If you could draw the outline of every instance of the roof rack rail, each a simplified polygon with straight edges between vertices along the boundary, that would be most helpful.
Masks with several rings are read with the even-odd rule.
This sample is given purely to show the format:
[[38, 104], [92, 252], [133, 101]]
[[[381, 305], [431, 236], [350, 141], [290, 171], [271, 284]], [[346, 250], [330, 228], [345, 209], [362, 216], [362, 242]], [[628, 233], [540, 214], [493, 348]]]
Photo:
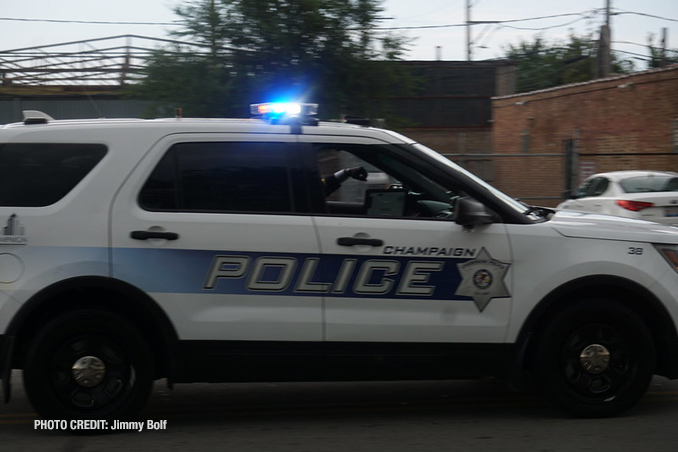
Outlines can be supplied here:
[[22, 110], [23, 116], [23, 120], [24, 124], [28, 125], [33, 124], [45, 124], [49, 122], [54, 120], [54, 118], [47, 114], [41, 111], [37, 110]]

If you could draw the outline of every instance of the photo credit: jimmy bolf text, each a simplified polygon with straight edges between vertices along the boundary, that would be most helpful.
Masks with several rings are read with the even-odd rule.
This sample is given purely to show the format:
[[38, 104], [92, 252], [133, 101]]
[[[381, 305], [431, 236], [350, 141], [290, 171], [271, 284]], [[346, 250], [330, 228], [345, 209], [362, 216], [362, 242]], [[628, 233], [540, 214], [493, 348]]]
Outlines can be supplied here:
[[145, 430], [167, 430], [167, 420], [154, 421], [152, 420], [143, 421], [95, 420], [34, 420], [34, 430], [99, 430], [122, 431], [134, 431], [141, 432]]

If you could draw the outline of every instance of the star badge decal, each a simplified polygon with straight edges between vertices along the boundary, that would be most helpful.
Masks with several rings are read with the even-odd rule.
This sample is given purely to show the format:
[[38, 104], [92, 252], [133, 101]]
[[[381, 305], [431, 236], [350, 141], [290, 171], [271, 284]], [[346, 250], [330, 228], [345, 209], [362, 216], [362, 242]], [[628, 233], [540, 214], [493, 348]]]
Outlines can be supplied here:
[[492, 258], [485, 248], [483, 247], [476, 258], [461, 264], [457, 264], [458, 269], [463, 279], [454, 295], [459, 295], [472, 297], [477, 307], [481, 313], [493, 298], [510, 297], [510, 294], [504, 282], [504, 278], [511, 264], [501, 262]]

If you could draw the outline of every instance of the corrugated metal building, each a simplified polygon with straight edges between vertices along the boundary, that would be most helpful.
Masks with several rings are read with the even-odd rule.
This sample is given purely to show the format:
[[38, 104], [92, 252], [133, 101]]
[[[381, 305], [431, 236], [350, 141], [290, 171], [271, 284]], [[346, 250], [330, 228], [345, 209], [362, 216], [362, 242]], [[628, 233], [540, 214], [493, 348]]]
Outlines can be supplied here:
[[148, 101], [126, 99], [93, 97], [84, 96], [80, 98], [65, 99], [61, 98], [38, 98], [16, 97], [9, 99], [0, 99], [0, 124], [22, 121], [22, 110], [40, 110], [57, 119], [105, 118], [136, 118], [141, 117], [152, 102]]

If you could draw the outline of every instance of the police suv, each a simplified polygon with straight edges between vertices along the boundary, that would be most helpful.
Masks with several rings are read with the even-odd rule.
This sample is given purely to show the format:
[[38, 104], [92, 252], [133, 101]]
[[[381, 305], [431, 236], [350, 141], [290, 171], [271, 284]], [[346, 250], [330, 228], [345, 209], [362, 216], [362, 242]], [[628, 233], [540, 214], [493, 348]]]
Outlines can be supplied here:
[[253, 119], [55, 120], [40, 112], [26, 112], [24, 122], [0, 127], [0, 368], [5, 400], [9, 399], [11, 369], [22, 369], [26, 393], [39, 414], [46, 419], [127, 419], [140, 412], [156, 379], [166, 378], [169, 384], [192, 382], [387, 380], [501, 377], [514, 387], [536, 384], [568, 413], [584, 417], [612, 416], [630, 408], [643, 396], [654, 373], [678, 379], [678, 228], [643, 221], [531, 207], [510, 198], [437, 153], [396, 133], [359, 124], [320, 122], [314, 118], [315, 105], [256, 105]]

